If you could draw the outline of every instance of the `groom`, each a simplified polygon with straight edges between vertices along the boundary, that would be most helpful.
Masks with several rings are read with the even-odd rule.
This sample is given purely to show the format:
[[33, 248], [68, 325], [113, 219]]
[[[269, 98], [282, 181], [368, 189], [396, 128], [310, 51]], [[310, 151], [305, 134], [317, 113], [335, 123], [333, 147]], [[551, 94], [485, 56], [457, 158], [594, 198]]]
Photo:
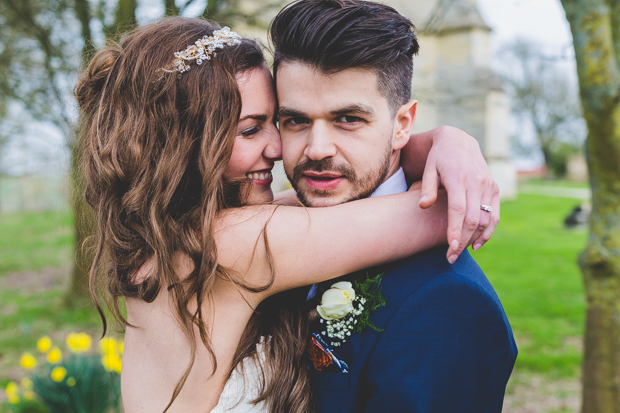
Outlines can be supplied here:
[[[511, 329], [498, 297], [477, 264], [465, 250], [452, 265], [446, 260], [443, 249], [433, 249], [391, 265], [342, 277], [353, 284], [343, 284], [323, 296], [333, 281], [316, 287], [309, 294], [312, 305], [321, 304], [314, 334], [309, 340], [309, 352], [313, 363], [315, 396], [321, 412], [411, 412], [463, 413], [501, 412], [505, 387], [512, 370], [517, 352]], [[410, 100], [413, 55], [417, 53], [418, 47], [411, 22], [389, 6], [356, 0], [299, 0], [284, 8], [272, 23], [270, 34], [275, 48], [274, 72], [279, 102], [279, 119], [285, 170], [300, 200], [307, 206], [329, 206], [368, 196], [387, 195], [408, 190], [405, 176], [399, 162], [401, 149], [407, 144], [416, 114], [416, 102]], [[366, 329], [354, 333], [356, 323], [364, 324], [363, 313], [370, 316]], [[359, 285], [371, 286], [380, 280], [380, 290], [360, 289]], [[345, 307], [356, 310], [345, 315], [337, 313]], [[352, 319], [334, 330], [334, 325]], [[357, 286], [354, 293], [348, 285]]]

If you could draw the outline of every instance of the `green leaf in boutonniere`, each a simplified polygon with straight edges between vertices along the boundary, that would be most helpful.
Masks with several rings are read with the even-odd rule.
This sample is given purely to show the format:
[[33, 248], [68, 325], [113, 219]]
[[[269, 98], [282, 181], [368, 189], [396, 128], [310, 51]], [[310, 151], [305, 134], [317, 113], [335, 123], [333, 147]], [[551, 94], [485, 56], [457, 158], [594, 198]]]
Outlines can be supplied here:
[[386, 304], [385, 297], [382, 296], [380, 282], [381, 284], [382, 274], [378, 274], [375, 278], [367, 278], [364, 282], [355, 281], [355, 289], [357, 294], [365, 299], [364, 307], [354, 328], [354, 332], [361, 332], [364, 328], [369, 327], [377, 331], [381, 331], [383, 330], [374, 325], [369, 319], [371, 311], [373, 311]]
[[321, 303], [316, 307], [321, 318], [320, 322], [325, 325], [325, 330], [320, 333], [327, 338], [332, 346], [341, 346], [352, 333], [360, 332], [369, 327], [377, 331], [382, 331], [370, 321], [370, 313], [383, 305], [387, 302], [382, 295], [380, 286], [382, 273], [372, 278], [368, 278], [361, 282], [356, 280], [354, 285], [347, 281], [337, 282], [323, 293]]

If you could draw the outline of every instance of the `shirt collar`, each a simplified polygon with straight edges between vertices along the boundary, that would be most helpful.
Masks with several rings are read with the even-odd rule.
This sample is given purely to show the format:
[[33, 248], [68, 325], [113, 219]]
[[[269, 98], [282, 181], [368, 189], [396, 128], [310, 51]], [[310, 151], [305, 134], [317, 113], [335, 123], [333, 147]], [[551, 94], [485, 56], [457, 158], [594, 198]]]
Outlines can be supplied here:
[[389, 195], [406, 192], [408, 188], [404, 172], [401, 166], [396, 173], [395, 173], [380, 185], [369, 197], [375, 197]]

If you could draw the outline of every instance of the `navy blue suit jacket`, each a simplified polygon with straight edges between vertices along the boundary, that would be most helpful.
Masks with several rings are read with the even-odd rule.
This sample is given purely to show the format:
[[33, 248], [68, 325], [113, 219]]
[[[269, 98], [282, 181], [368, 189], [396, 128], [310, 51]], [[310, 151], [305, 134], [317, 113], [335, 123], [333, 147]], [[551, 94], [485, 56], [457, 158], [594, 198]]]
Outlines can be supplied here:
[[354, 334], [341, 346], [333, 349], [349, 366], [350, 372], [328, 371], [317, 371], [312, 367], [314, 392], [320, 412], [357, 413], [367, 412], [470, 413], [501, 412], [505, 388], [515, 362], [517, 351], [511, 328], [496, 293], [479, 267], [466, 250], [452, 266], [445, 260], [445, 248], [439, 248], [424, 252], [370, 274], [384, 272], [380, 290], [388, 303], [371, 314], [371, 321], [384, 331], [379, 332], [368, 328], [360, 333]]

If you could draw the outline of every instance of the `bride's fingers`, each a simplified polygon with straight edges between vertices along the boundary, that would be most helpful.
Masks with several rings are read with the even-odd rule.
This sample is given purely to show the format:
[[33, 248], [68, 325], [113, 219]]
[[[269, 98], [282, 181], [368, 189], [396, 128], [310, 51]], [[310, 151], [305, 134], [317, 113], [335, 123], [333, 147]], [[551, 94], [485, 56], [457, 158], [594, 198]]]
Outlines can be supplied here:
[[488, 216], [489, 223], [486, 227], [482, 233], [478, 238], [474, 240], [473, 245], [473, 249], [476, 251], [480, 249], [492, 236], [499, 222], [500, 216], [500, 207], [499, 194], [497, 191], [493, 196], [490, 205], [492, 208], [492, 212], [482, 211], [483, 214]]

